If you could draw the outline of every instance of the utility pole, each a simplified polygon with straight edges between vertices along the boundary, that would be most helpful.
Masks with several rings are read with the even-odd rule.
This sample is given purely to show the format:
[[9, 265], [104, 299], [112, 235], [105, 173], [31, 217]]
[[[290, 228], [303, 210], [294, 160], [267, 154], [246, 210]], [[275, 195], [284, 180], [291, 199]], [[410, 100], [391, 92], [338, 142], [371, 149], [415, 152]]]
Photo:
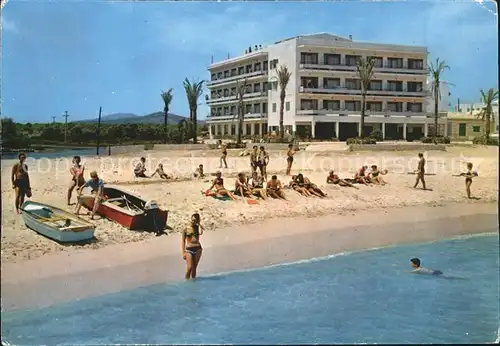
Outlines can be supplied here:
[[97, 142], [96, 155], [99, 156], [100, 137], [100, 135], [101, 119], [102, 105], [99, 110], [98, 123], [97, 130], [96, 135], [97, 133]]
[[65, 119], [64, 137], [64, 143], [67, 144], [67, 119], [70, 115], [69, 116], [68, 111], [65, 111], [65, 114], [63, 116]]
[[54, 125], [55, 123], [56, 116], [52, 116], [53, 122]]

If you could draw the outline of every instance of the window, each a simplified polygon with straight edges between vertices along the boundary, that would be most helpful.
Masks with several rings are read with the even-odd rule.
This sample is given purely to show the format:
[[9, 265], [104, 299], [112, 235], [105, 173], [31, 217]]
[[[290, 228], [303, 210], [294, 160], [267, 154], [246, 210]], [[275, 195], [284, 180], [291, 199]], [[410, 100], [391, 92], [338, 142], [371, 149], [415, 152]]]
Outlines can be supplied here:
[[302, 99], [301, 100], [301, 110], [317, 110], [318, 108], [318, 100]]
[[257, 63], [255, 63], [254, 68], [255, 71], [261, 71], [261, 63], [259, 62]]
[[259, 104], [254, 104], [254, 113], [261, 113], [261, 105]]
[[369, 110], [375, 112], [381, 112], [382, 110], [382, 102], [367, 102], [367, 110]]
[[266, 71], [267, 71], [268, 67], [268, 61], [264, 61], [263, 64], [263, 70]]
[[230, 76], [232, 77], [237, 75], [237, 70], [238, 69], [234, 68], [232, 70], [231, 68]]
[[213, 73], [211, 75], [211, 81], [215, 81], [217, 78], [216, 79], [216, 75], [217, 74]]
[[361, 102], [359, 101], [345, 101], [345, 106], [346, 110], [351, 111], [360, 111], [361, 109]]
[[227, 116], [228, 114], [229, 116], [229, 107], [224, 107], [223, 110], [223, 114]]
[[387, 91], [394, 91], [399, 92], [403, 91], [403, 85], [401, 81], [388, 81], [387, 86]]
[[251, 124], [246, 124], [246, 133], [247, 135], [251, 134]]
[[231, 135], [235, 135], [236, 133], [236, 125], [231, 125]]
[[276, 81], [271, 82], [272, 84], [272, 90], [276, 91], [278, 87], [278, 82]]
[[228, 134], [228, 125], [224, 125], [223, 130], [223, 134], [226, 135]]
[[285, 110], [288, 111], [290, 110], [290, 102], [286, 102], [285, 106]]
[[240, 67], [238, 67], [238, 75], [240, 75], [244, 74], [244, 69], [246, 69], [242, 66]]
[[273, 113], [276, 112], [276, 103], [273, 103], [272, 106], [272, 111]]
[[223, 94], [224, 97], [228, 97], [229, 95], [229, 89], [224, 89]]
[[391, 68], [403, 68], [403, 59], [401, 58], [388, 58], [388, 67]]
[[323, 83], [323, 88], [326, 89], [335, 89], [340, 87], [340, 79], [338, 78], [324, 78]]
[[278, 59], [274, 59], [271, 61], [270, 68], [271, 69], [276, 69], [278, 64]]
[[339, 54], [324, 54], [324, 64], [327, 65], [340, 65], [341, 61], [341, 55]]
[[371, 82], [370, 80], [369, 90], [377, 91], [381, 91], [383, 86], [382, 81], [380, 80], [372, 80]]
[[403, 107], [402, 106], [402, 102], [388, 102], [387, 105], [387, 110], [390, 112], [402, 112]]
[[419, 113], [422, 112], [422, 103], [407, 103], [407, 111], [410, 112], [415, 112]]
[[254, 92], [260, 92], [261, 90], [261, 86], [259, 82], [258, 84], [254, 84]]
[[236, 115], [237, 114], [236, 107], [237, 106], [231, 106], [230, 110], [230, 114], [232, 115]]
[[267, 114], [268, 110], [268, 105], [267, 103], [263, 103], [262, 106], [262, 113]]
[[360, 58], [360, 56], [354, 55], [346, 55], [345, 58], [345, 64], [348, 66], [356, 66], [357, 62]]
[[473, 126], [473, 132], [480, 132], [480, 126]]
[[376, 68], [384, 67], [383, 66], [383, 58], [381, 57], [373, 57], [373, 56], [369, 58], [373, 59], [375, 69]]
[[247, 104], [246, 106], [245, 104], [245, 113], [247, 114], [252, 113], [252, 106], [251, 104]]
[[263, 90], [264, 92], [269, 90], [269, 86], [268, 82], [264, 82], [263, 85]]
[[421, 92], [423, 89], [423, 83], [421, 82], [407, 82], [407, 91], [410, 92]]
[[224, 78], [228, 78], [229, 77], [229, 73], [231, 73], [227, 70], [225, 71], [224, 72]]
[[323, 109], [328, 110], [333, 110], [335, 111], [340, 110], [340, 101], [336, 100], [324, 100], [323, 103]]
[[254, 126], [254, 134], [259, 135], [260, 135], [260, 124], [253, 124]]
[[250, 73], [253, 72], [252, 67], [252, 65], [247, 65], [246, 68], [246, 73]]
[[318, 88], [318, 77], [301, 77], [301, 86], [305, 88]]
[[345, 85], [346, 89], [354, 90], [358, 90], [362, 88], [361, 87], [360, 80], [354, 79], [346, 79], [345, 81]]
[[223, 73], [222, 72], [218, 72], [217, 75], [217, 79], [222, 79], [223, 75]]
[[421, 59], [408, 59], [408, 69], [423, 69], [423, 60]]
[[466, 124], [464, 123], [460, 123], [459, 126], [459, 136], [461, 137], [466, 136]]
[[237, 95], [236, 87], [232, 87], [230, 91], [230, 94], [233, 96]]
[[303, 64], [318, 64], [318, 53], [301, 53], [301, 58], [300, 63]]

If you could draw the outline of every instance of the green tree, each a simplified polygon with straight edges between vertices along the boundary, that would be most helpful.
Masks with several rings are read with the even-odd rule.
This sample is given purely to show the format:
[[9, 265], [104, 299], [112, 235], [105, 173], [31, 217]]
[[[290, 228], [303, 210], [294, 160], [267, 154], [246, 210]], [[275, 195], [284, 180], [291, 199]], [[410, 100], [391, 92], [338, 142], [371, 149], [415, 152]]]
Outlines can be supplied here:
[[441, 98], [441, 94], [440, 87], [442, 74], [443, 74], [445, 69], [449, 69], [449, 67], [444, 60], [442, 61], [438, 58], [436, 58], [435, 66], [432, 61], [428, 67], [432, 79], [431, 84], [431, 90], [433, 94], [434, 100], [434, 141], [437, 145], [438, 127], [438, 120], [439, 106], [439, 102]]
[[370, 87], [370, 84], [373, 77], [374, 71], [373, 72], [374, 64], [374, 59], [370, 58], [360, 57], [356, 64], [357, 75], [360, 80], [362, 101], [361, 102], [361, 111], [360, 124], [361, 130], [359, 134], [360, 138], [364, 138], [364, 129], [366, 106], [366, 99], [367, 91]]
[[481, 96], [481, 102], [485, 105], [481, 111], [478, 115], [484, 122], [484, 134], [487, 144], [489, 141], [491, 129], [491, 122], [493, 115], [493, 101], [497, 99], [499, 95], [499, 91], [497, 89], [495, 92], [494, 88], [490, 88], [486, 94], [482, 89], [480, 90]]
[[286, 65], [281, 65], [279, 69], [276, 70], [277, 74], [278, 82], [280, 90], [280, 114], [279, 123], [280, 139], [283, 143], [284, 139], [284, 109], [286, 94], [286, 89], [291, 77], [291, 73], [288, 69]]
[[194, 80], [191, 82], [187, 77], [183, 83], [187, 98], [190, 110], [189, 125], [191, 136], [193, 139], [193, 143], [197, 143], [197, 113], [198, 101], [200, 97], [203, 93], [203, 86], [204, 80], [200, 81]]
[[172, 103], [173, 95], [172, 93], [173, 89], [171, 88], [166, 91], [162, 91], [161, 96], [164, 103], [164, 138], [165, 144], [167, 143], [168, 139], [168, 114], [170, 106], [171, 101]]

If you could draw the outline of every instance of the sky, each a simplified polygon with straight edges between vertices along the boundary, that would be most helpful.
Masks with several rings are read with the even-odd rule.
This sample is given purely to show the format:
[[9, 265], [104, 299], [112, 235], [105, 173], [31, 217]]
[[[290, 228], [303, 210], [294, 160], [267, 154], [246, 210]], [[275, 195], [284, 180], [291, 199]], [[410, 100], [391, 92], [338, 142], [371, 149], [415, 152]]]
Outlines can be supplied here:
[[[270, 44], [278, 40], [303, 34], [325, 32], [346, 37], [351, 34], [354, 41], [428, 46], [431, 60], [444, 59], [450, 67], [442, 77], [454, 84], [451, 88], [453, 104], [458, 97], [462, 103], [479, 101], [479, 89], [498, 88], [498, 52], [497, 9], [494, 3], [479, 1], [408, 1], [276, 2], [200, 2], [186, 1], [168, 2], [152, 1], [118, 2], [96, 1], [34, 1], [10, 0], [2, 10], [2, 69], [1, 90], [2, 114], [19, 122], [51, 122], [54, 115], [58, 121], [63, 121], [62, 114], [67, 110], [70, 115], [67, 121], [96, 118], [101, 105], [104, 113], [131, 113], [142, 115], [163, 110], [161, 91], [173, 88], [174, 95], [170, 112], [185, 116], [190, 113], [182, 83], [185, 78], [210, 79], [207, 69], [212, 57], [216, 61], [242, 54], [249, 45]], [[204, 119], [209, 109], [204, 104], [198, 111], [199, 119]]]

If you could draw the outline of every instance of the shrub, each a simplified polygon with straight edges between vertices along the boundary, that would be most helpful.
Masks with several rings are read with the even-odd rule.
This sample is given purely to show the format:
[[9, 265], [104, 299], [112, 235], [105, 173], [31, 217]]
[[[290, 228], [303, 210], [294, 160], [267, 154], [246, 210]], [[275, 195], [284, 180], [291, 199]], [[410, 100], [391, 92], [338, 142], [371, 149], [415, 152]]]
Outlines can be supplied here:
[[372, 138], [348, 138], [346, 141], [347, 146], [348, 145], [357, 144], [376, 144], [376, 140]]
[[371, 139], [373, 139], [377, 141], [383, 141], [383, 134], [381, 130], [377, 129], [376, 129], [372, 131], [369, 137]]
[[480, 136], [473, 138], [473, 144], [486, 145], [499, 145], [499, 143], [498, 139], [491, 138], [491, 137], [487, 139], [486, 136], [482, 135], [484, 136]]
[[443, 137], [439, 136], [435, 138], [433, 137], [422, 137], [421, 140], [422, 143], [429, 143], [446, 144], [450, 144], [450, 138], [448, 137]]

